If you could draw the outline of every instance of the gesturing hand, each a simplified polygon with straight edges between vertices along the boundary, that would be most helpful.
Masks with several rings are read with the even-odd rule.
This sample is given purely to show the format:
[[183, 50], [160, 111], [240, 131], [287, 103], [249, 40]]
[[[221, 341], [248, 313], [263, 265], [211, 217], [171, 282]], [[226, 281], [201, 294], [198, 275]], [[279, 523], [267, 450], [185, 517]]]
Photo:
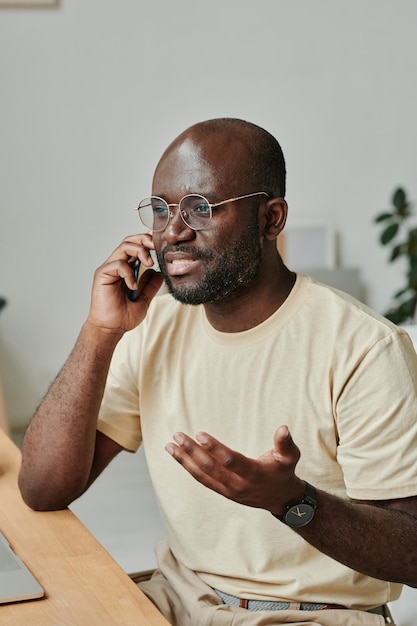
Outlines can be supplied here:
[[277, 515], [284, 514], [287, 505], [295, 501], [301, 501], [304, 495], [305, 485], [294, 473], [296, 465], [300, 457], [300, 451], [293, 441], [287, 427], [281, 425], [274, 434], [274, 448], [266, 452], [257, 459], [251, 459], [227, 447], [207, 433], [197, 433], [196, 441], [183, 433], [177, 433], [173, 436], [174, 442], [168, 443], [165, 448], [195, 479], [208, 488], [232, 500], [244, 505], [268, 510]]

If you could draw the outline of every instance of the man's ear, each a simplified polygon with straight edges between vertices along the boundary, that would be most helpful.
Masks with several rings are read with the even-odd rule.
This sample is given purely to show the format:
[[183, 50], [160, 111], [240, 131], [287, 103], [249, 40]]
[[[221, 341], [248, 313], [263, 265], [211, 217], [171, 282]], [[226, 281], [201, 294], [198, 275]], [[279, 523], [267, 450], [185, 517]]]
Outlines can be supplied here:
[[284, 228], [286, 222], [288, 210], [288, 206], [284, 198], [274, 198], [267, 201], [264, 215], [265, 221], [264, 231], [263, 233], [266, 238], [272, 240], [278, 236]]

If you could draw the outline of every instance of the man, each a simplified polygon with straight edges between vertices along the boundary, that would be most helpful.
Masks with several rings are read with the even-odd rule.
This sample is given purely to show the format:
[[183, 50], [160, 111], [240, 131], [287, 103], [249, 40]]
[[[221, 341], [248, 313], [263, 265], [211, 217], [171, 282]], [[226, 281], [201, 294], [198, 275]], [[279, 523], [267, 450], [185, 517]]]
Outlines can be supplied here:
[[[64, 508], [82, 493], [121, 449], [136, 450], [143, 439], [150, 472], [167, 526], [167, 542], [158, 547], [158, 573], [141, 587], [173, 625], [183, 626], [218, 625], [310, 624], [355, 626], [384, 623], [385, 603], [398, 597], [402, 583], [417, 587], [417, 419], [417, 359], [407, 334], [350, 297], [290, 271], [277, 253], [276, 238], [284, 227], [287, 214], [284, 159], [277, 141], [263, 129], [240, 120], [219, 118], [187, 128], [166, 150], [154, 173], [152, 197], [140, 202], [139, 213], [150, 232], [127, 237], [95, 274], [90, 312], [70, 357], [31, 422], [24, 441], [20, 486], [25, 501], [36, 510]], [[135, 303], [128, 296], [136, 287], [132, 264], [137, 257], [146, 268], [152, 267], [151, 251], [155, 249], [162, 274], [170, 293], [154, 299], [163, 279], [150, 268], [141, 278]]]

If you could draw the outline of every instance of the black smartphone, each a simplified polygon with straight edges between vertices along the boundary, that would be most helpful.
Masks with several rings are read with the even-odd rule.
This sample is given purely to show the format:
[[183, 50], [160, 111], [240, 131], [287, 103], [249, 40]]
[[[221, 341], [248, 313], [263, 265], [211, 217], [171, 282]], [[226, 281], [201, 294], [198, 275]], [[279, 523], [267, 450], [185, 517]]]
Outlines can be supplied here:
[[[139, 278], [139, 272], [141, 263], [139, 259], [136, 259], [133, 265], [134, 276], [135, 278], [136, 284], [138, 284]], [[133, 290], [129, 290], [129, 299], [132, 301], [136, 301], [137, 297], [137, 289]]]

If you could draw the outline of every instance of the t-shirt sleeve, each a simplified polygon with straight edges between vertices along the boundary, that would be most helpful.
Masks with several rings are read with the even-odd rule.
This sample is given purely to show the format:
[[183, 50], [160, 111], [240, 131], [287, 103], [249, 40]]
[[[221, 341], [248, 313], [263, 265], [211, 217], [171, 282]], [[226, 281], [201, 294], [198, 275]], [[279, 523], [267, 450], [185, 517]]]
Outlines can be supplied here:
[[121, 445], [127, 450], [133, 452], [137, 450], [142, 440], [140, 417], [138, 385], [139, 367], [139, 337], [138, 328], [133, 331], [126, 333], [117, 346], [113, 356], [108, 375], [103, 398], [98, 417], [97, 430], [104, 434]]
[[417, 495], [417, 356], [407, 334], [400, 332], [395, 332], [376, 342], [360, 361], [347, 382], [338, 402], [338, 431], [339, 437], [338, 460], [343, 469], [347, 493], [350, 498], [372, 500], [401, 498]]

